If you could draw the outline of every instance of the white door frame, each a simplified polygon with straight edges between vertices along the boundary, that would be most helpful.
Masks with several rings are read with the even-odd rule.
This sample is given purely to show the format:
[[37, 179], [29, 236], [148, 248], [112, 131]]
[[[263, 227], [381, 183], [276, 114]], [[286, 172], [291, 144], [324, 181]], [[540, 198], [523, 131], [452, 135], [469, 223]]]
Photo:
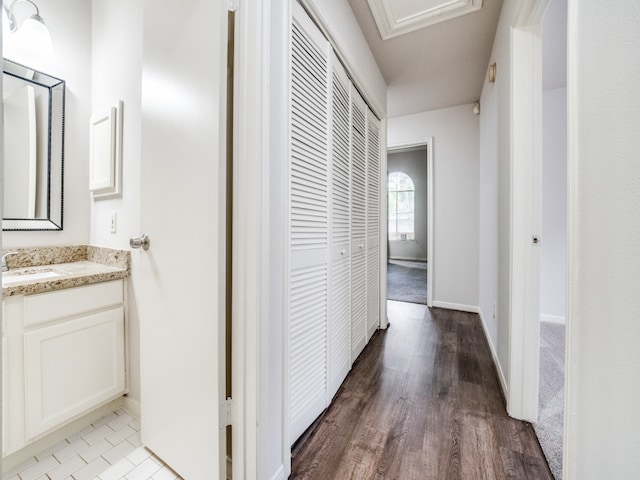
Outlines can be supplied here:
[[[396, 152], [411, 148], [424, 146], [427, 150], [427, 261], [427, 306], [432, 308], [433, 298], [433, 289], [435, 274], [435, 263], [433, 255], [434, 223], [434, 187], [433, 166], [434, 164], [433, 137], [427, 137], [422, 139], [387, 146], [386, 150], [387, 154]], [[385, 201], [384, 216], [385, 223], [381, 222], [381, 226], [383, 230], [383, 238], [388, 239], [388, 226], [386, 221], [388, 201]], [[385, 187], [384, 191], [386, 195], [387, 176], [386, 167], [384, 171], [381, 170], [385, 179]], [[386, 299], [386, 280], [384, 293]], [[385, 281], [386, 279], [386, 267], [385, 270]]]
[[232, 453], [232, 466], [233, 478], [257, 480], [260, 468], [258, 430], [259, 411], [263, 401], [260, 397], [261, 381], [268, 378], [268, 358], [269, 350], [267, 330], [269, 317], [268, 313], [269, 220], [268, 124], [268, 83], [263, 79], [268, 78], [270, 1], [254, 2], [247, 0], [235, 0], [234, 116], [233, 202], [232, 315], [232, 396], [233, 400]]
[[532, 422], [537, 421], [538, 408], [539, 356], [539, 288], [539, 243], [534, 243], [534, 237], [539, 237], [541, 227], [542, 97], [541, 21], [549, 0], [521, 1], [512, 24], [511, 39], [511, 211], [509, 316], [510, 320], [509, 361], [509, 385], [507, 409], [510, 416]]

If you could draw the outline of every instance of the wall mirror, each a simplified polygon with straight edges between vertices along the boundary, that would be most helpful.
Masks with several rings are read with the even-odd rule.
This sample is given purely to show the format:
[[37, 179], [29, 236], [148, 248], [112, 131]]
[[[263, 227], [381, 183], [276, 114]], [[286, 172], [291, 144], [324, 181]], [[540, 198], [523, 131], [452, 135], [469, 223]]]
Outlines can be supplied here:
[[63, 230], [63, 185], [65, 81], [3, 58], [4, 151], [4, 166], [3, 231], [26, 230]]

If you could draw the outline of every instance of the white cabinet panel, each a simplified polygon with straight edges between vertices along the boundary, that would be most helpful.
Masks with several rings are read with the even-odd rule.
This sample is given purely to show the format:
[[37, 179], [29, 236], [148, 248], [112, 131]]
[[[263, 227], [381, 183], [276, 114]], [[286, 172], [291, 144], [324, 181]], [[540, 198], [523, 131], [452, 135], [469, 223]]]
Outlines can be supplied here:
[[[7, 427], [8, 423], [7, 408], [8, 399], [7, 380], [8, 375], [7, 374], [8, 359], [7, 350], [7, 340], [3, 335], [2, 340], [2, 416], [2, 442], [1, 440], [2, 448], [2, 455], [4, 456], [7, 449], [8, 440], [9, 440]], [[3, 319], [4, 317], [4, 311], [3, 313]]]
[[24, 445], [24, 381], [23, 322], [23, 296], [13, 296], [3, 299], [2, 303], [3, 309], [3, 349], [2, 353], [3, 359], [2, 371], [3, 401], [3, 411], [2, 424], [3, 432], [2, 447], [4, 455], [10, 455]]
[[124, 319], [123, 306], [28, 332], [24, 334], [26, 408], [26, 430], [27, 441], [90, 409], [123, 393], [125, 389]]
[[92, 311], [123, 304], [123, 280], [118, 280], [73, 288], [60, 290], [24, 297], [25, 319], [25, 328], [39, 326], [60, 319], [71, 317], [88, 311]]

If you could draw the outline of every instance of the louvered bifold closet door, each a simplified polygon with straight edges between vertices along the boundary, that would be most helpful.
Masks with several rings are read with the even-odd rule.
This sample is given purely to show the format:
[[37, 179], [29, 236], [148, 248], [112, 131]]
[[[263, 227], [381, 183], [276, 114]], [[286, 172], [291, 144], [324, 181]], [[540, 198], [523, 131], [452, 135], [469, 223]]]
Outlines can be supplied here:
[[367, 312], [368, 340], [379, 326], [380, 320], [380, 201], [381, 196], [380, 177], [380, 123], [370, 109], [367, 114]]
[[334, 53], [332, 53], [331, 132], [331, 193], [330, 252], [329, 344], [328, 357], [328, 398], [332, 399], [351, 368], [351, 329], [350, 254], [351, 232], [350, 155], [350, 82], [344, 69]]
[[328, 43], [299, 6], [294, 2], [294, 19], [292, 27], [291, 116], [291, 146], [289, 180], [290, 207], [289, 302], [289, 438], [293, 443], [327, 406], [327, 327], [329, 278], [328, 273], [328, 114], [329, 108]]
[[362, 351], [367, 341], [367, 291], [366, 222], [366, 137], [367, 133], [366, 116], [367, 106], [357, 90], [352, 86], [351, 91], [351, 189], [351, 358], [353, 362]]

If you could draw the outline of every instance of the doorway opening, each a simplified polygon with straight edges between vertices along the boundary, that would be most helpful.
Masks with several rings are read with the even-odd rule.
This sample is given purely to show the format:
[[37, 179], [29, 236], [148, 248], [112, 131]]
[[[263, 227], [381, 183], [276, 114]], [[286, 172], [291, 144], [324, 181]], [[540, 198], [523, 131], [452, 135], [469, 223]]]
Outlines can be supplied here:
[[[226, 125], [227, 139], [226, 162], [226, 231], [225, 246], [226, 250], [225, 269], [226, 274], [225, 289], [225, 333], [225, 399], [231, 399], [233, 392], [233, 343], [232, 339], [233, 321], [233, 260], [234, 256], [233, 245], [234, 185], [234, 98], [235, 35], [235, 12], [230, 10], [227, 14], [227, 98]], [[225, 457], [226, 479], [231, 480], [233, 476], [232, 460], [233, 436], [232, 425], [226, 425], [225, 430]]]
[[566, 263], [567, 221], [567, 2], [550, 2], [543, 16], [542, 29], [542, 146], [541, 207], [540, 283], [540, 330], [538, 419], [533, 425], [552, 472], [557, 480], [562, 478], [563, 430], [564, 420], [565, 334], [565, 301], [567, 281]]
[[387, 300], [421, 304], [431, 306], [433, 286], [433, 260], [432, 256], [433, 220], [433, 178], [432, 138], [411, 144], [389, 147], [387, 153]]

